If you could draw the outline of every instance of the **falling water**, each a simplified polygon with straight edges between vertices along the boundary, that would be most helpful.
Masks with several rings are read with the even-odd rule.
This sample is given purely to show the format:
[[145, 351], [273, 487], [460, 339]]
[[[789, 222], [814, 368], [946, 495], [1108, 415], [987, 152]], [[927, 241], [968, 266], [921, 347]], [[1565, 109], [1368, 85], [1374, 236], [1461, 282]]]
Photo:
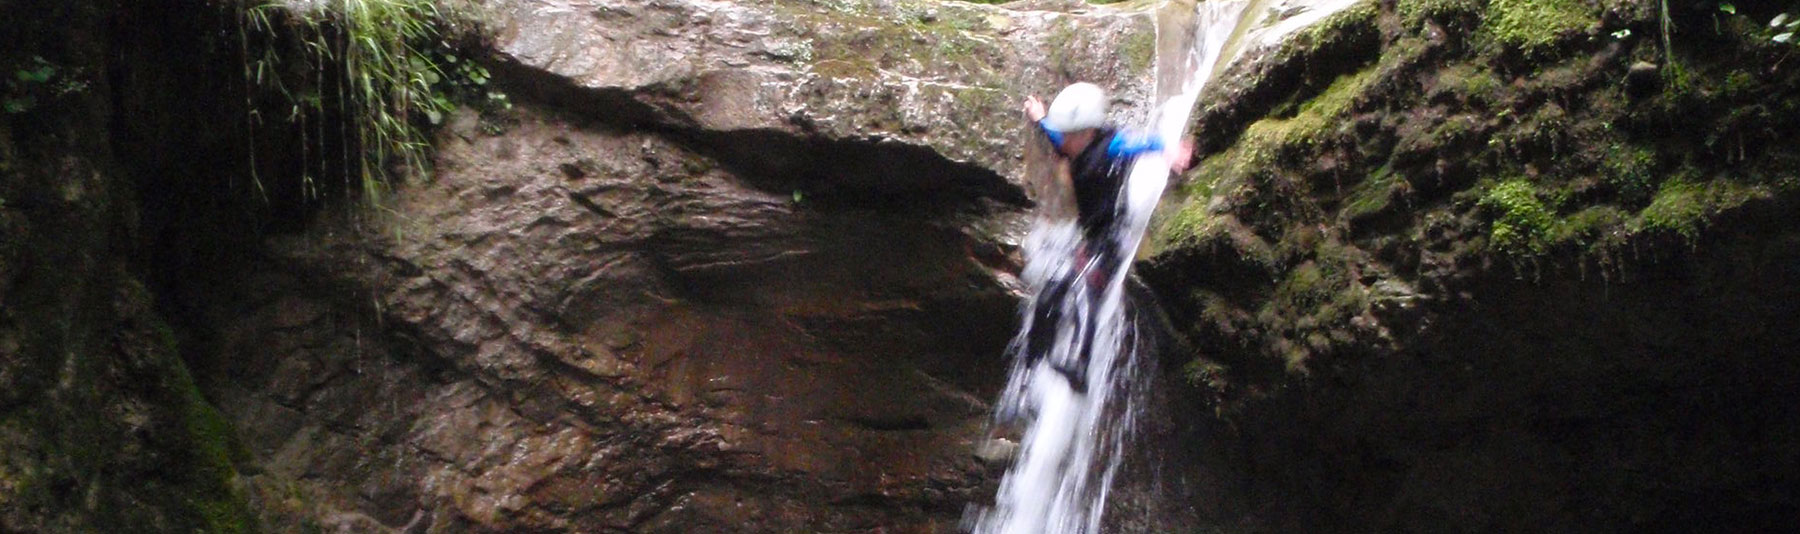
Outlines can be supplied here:
[[[1028, 263], [1021, 277], [1031, 292], [1022, 315], [1024, 324], [1011, 349], [1015, 362], [1008, 385], [997, 404], [998, 419], [1024, 425], [1015, 463], [1003, 478], [994, 508], [974, 511], [969, 528], [979, 534], [1086, 534], [1098, 532], [1106, 500], [1135, 411], [1130, 394], [1140, 356], [1124, 290], [1129, 267], [1117, 269], [1096, 294], [1086, 282], [1093, 265], [1077, 261], [1083, 239], [1074, 221], [1040, 218], [1023, 244]], [[1164, 6], [1158, 20], [1157, 102], [1150, 128], [1169, 147], [1180, 141], [1201, 88], [1244, 49], [1264, 38], [1269, 40], [1355, 2], [1351, 0], [1243, 0], [1194, 3], [1178, 0]], [[1133, 164], [1121, 202], [1123, 224], [1099, 246], [1113, 246], [1121, 258], [1133, 257], [1169, 177], [1167, 161], [1159, 155], [1145, 155]], [[1021, 354], [1034, 320], [1030, 307], [1053, 282], [1075, 280], [1053, 305], [1060, 307], [1047, 355], [1031, 362]], [[1078, 365], [1084, 344], [1088, 344], [1084, 393], [1057, 366]]]

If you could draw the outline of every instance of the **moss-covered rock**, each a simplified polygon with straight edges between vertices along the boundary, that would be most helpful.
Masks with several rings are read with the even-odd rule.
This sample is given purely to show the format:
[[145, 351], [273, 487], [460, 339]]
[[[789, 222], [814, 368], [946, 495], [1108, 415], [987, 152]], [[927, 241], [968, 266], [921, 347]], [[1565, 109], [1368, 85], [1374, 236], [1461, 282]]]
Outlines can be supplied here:
[[[1734, 265], [1776, 265], [1791, 258], [1800, 125], [1776, 116], [1800, 105], [1800, 71], [1776, 66], [1784, 52], [1733, 15], [1707, 12], [1712, 21], [1678, 24], [1665, 55], [1654, 4], [1572, 1], [1403, 0], [1350, 12], [1234, 71], [1197, 111], [1202, 160], [1164, 201], [1139, 270], [1180, 332], [1187, 369], [1209, 404], [1194, 410], [1223, 414], [1231, 438], [1200, 431], [1200, 449], [1257, 451], [1219, 456], [1211, 474], [1243, 483], [1244, 499], [1219, 506], [1218, 520], [1270, 532], [1567, 530], [1562, 525], [1765, 528], [1799, 507], [1762, 480], [1800, 481], [1790, 454], [1755, 464], [1769, 476], [1748, 476], [1740, 459], [1696, 444], [1636, 441], [1651, 428], [1715, 424], [1694, 413], [1627, 407], [1626, 398], [1684, 398], [1697, 389], [1734, 399], [1704, 406], [1776, 414], [1793, 401], [1780, 385], [1800, 375], [1782, 354], [1800, 326], [1778, 311], [1800, 281], [1793, 271], [1750, 275]], [[1756, 416], [1728, 423], [1731, 445], [1774, 451], [1793, 445], [1794, 423]], [[1715, 343], [1718, 327], [1767, 321], [1742, 343]], [[1595, 497], [1546, 497], [1508, 485], [1591, 488]], [[1669, 470], [1731, 470], [1704, 483]], [[1710, 487], [1717, 499], [1695, 499], [1675, 488]]]
[[1597, 22], [1597, 13], [1586, 0], [1491, 0], [1484, 13], [1485, 23], [1484, 30], [1502, 45], [1530, 54], [1547, 53], [1554, 45], [1587, 29]]
[[0, 38], [0, 61], [9, 71], [23, 60], [53, 66], [56, 89], [0, 117], [0, 229], [0, 452], [0, 532], [86, 532], [249, 533], [258, 529], [236, 485], [236, 465], [245, 459], [232, 430], [200, 393], [131, 261], [139, 209], [128, 174], [115, 157], [112, 71], [117, 36], [106, 15], [114, 6], [104, 2], [13, 2], [0, 8], [9, 29]]
[[1491, 187], [1483, 195], [1477, 205], [1494, 212], [1494, 219], [1489, 237], [1490, 244], [1505, 253], [1517, 255], [1535, 255], [1544, 252], [1553, 221], [1549, 211], [1538, 197], [1534, 187], [1528, 180], [1510, 180]]

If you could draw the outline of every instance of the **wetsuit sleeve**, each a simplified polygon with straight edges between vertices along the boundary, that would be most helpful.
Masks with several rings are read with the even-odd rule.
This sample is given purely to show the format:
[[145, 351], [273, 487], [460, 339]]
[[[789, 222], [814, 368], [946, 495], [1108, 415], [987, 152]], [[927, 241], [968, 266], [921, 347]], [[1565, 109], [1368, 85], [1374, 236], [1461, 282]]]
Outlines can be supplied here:
[[1162, 141], [1157, 137], [1136, 132], [1122, 131], [1112, 137], [1107, 147], [1107, 156], [1114, 158], [1131, 157], [1147, 153], [1163, 151], [1164, 147]]
[[1052, 145], [1053, 148], [1060, 149], [1063, 143], [1063, 138], [1061, 133], [1046, 126], [1043, 120], [1039, 120], [1036, 124], [1040, 130], [1046, 137]]

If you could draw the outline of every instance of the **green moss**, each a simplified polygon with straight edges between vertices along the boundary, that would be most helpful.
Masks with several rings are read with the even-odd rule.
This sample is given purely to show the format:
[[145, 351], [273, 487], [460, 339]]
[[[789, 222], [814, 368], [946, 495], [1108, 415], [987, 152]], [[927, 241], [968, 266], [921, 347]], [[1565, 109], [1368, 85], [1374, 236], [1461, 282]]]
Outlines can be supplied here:
[[1251, 125], [1239, 143], [1248, 143], [1253, 151], [1266, 150], [1287, 151], [1308, 148], [1339, 128], [1348, 125], [1347, 121], [1340, 120], [1374, 77], [1375, 69], [1365, 69], [1360, 72], [1340, 77], [1316, 96], [1300, 105], [1294, 116], [1286, 119], [1276, 118], [1265, 119]]
[[1196, 358], [1183, 367], [1183, 372], [1190, 383], [1210, 388], [1215, 391], [1221, 391], [1229, 386], [1228, 369], [1224, 366], [1216, 362], [1201, 358]]
[[1217, 237], [1225, 229], [1209, 214], [1207, 206], [1215, 195], [1236, 195], [1260, 193], [1258, 182], [1274, 176], [1275, 170], [1285, 164], [1299, 166], [1307, 164], [1294, 158], [1310, 149], [1348, 123], [1342, 119], [1374, 78], [1375, 69], [1369, 68], [1356, 73], [1341, 76], [1319, 94], [1300, 104], [1292, 118], [1267, 118], [1250, 125], [1235, 144], [1220, 153], [1206, 159], [1192, 172], [1172, 215], [1161, 220], [1152, 234], [1151, 249], [1197, 244]]
[[1341, 220], [1353, 221], [1388, 210], [1392, 201], [1406, 185], [1390, 168], [1384, 166], [1355, 186], [1346, 198], [1340, 211]]
[[[257, 531], [255, 519], [236, 487], [237, 465], [252, 462], [251, 455], [236, 435], [234, 428], [204, 397], [180, 357], [173, 332], [163, 321], [152, 319], [148, 323], [168, 374], [165, 379], [183, 434], [177, 441], [171, 466], [179, 470], [176, 479], [187, 505], [198, 521], [193, 530], [210, 534], [249, 534]], [[148, 299], [148, 293], [140, 287], [134, 291]]]
[[1667, 233], [1678, 235], [1691, 241], [1697, 239], [1710, 217], [1725, 210], [1739, 206], [1752, 199], [1769, 194], [1764, 188], [1722, 180], [1699, 182], [1686, 178], [1677, 178], [1664, 182], [1650, 204], [1642, 210], [1630, 224], [1631, 229], [1638, 232]]
[[[1656, 7], [1616, 0], [1394, 0], [1366, 31], [1379, 34], [1352, 52], [1316, 43], [1341, 38], [1347, 30], [1320, 26], [1293, 36], [1270, 61], [1283, 68], [1246, 69], [1202, 109], [1203, 146], [1215, 153], [1189, 174], [1182, 198], [1171, 198], [1152, 243], [1175, 244], [1146, 265], [1147, 273], [1180, 273], [1165, 280], [1197, 285], [1169, 292], [1171, 305], [1193, 319], [1183, 333], [1237, 347], [1219, 364], [1195, 360], [1189, 377], [1215, 387], [1291, 383], [1281, 372], [1334, 365], [1324, 358], [1338, 351], [1383, 351], [1388, 333], [1366, 325], [1389, 326], [1390, 302], [1414, 301], [1471, 274], [1499, 274], [1509, 259], [1544, 279], [1564, 280], [1631, 269], [1630, 263], [1692, 251], [1675, 250], [1678, 239], [1700, 241], [1713, 223], [1747, 202], [1800, 189], [1792, 147], [1792, 78], [1768, 73], [1766, 51], [1698, 30], [1676, 35], [1676, 54], [1687, 66], [1668, 66], [1655, 35], [1600, 38], [1599, 10], [1606, 9], [1606, 33], [1624, 28], [1654, 34]], [[1632, 60], [1655, 58], [1672, 82], [1627, 88], [1622, 79]], [[1192, 270], [1230, 263], [1232, 253], [1243, 259], [1214, 279], [1194, 279]], [[1435, 259], [1429, 270], [1417, 263], [1422, 251]]]
[[1734, 71], [1726, 74], [1723, 86], [1723, 97], [1733, 99], [1754, 98], [1758, 92], [1766, 90], [1768, 86], [1762, 78], [1748, 71]]
[[1083, 36], [1077, 31], [1074, 21], [1069, 17], [1057, 17], [1050, 22], [1051, 26], [1050, 30], [1045, 36], [1045, 44], [1044, 49], [1047, 56], [1049, 66], [1056, 72], [1067, 73], [1070, 69], [1073, 59], [1072, 55], [1078, 51], [1087, 49], [1083, 44]]
[[1680, 235], [1690, 240], [1697, 238], [1700, 227], [1704, 224], [1708, 206], [1707, 191], [1701, 186], [1681, 180], [1667, 183], [1657, 194], [1651, 204], [1642, 211], [1636, 225], [1639, 231], [1665, 231]]
[[1326, 275], [1316, 262], [1308, 261], [1293, 269], [1278, 290], [1278, 296], [1288, 304], [1303, 308], [1314, 307], [1330, 294]]
[[1538, 197], [1533, 184], [1524, 180], [1511, 180], [1492, 187], [1479, 199], [1479, 206], [1495, 214], [1490, 233], [1490, 244], [1499, 251], [1515, 255], [1535, 255], [1545, 252], [1553, 221], [1550, 212]]
[[1469, 103], [1480, 106], [1490, 106], [1498, 102], [1498, 98], [1503, 86], [1498, 77], [1488, 68], [1468, 63], [1460, 63], [1445, 68], [1438, 72], [1434, 89], [1438, 92], [1445, 92], [1457, 95]]
[[[249, 533], [257, 530], [253, 516], [235, 486], [236, 465], [249, 461], [249, 455], [234, 437], [229, 423], [204, 400], [178, 353], [172, 331], [150, 311], [152, 297], [134, 278], [122, 273], [83, 276], [85, 283], [59, 284], [57, 289], [92, 298], [71, 301], [101, 308], [37, 319], [58, 322], [59, 335], [43, 344], [34, 342], [30, 350], [63, 373], [54, 395], [39, 396], [0, 415], [0, 447], [9, 451], [0, 462], [0, 507], [43, 510], [51, 520], [65, 522], [70, 531], [115, 532], [158, 531], [217, 533]], [[97, 320], [88, 313], [106, 313], [102, 329], [92, 326]]]
[[1209, 213], [1203, 202], [1189, 202], [1181, 205], [1159, 225], [1152, 243], [1152, 249], [1160, 249], [1170, 247], [1196, 245], [1216, 237], [1222, 232], [1223, 224]]
[[1399, 0], [1396, 5], [1396, 10], [1407, 27], [1417, 27], [1428, 21], [1455, 28], [1461, 27], [1467, 22], [1478, 18], [1484, 3], [1478, 0]]
[[1655, 152], [1647, 148], [1633, 145], [1613, 144], [1607, 152], [1602, 164], [1606, 183], [1616, 191], [1620, 200], [1636, 205], [1640, 205], [1655, 193], [1661, 179], [1657, 173]]
[[1309, 46], [1326, 48], [1341, 45], [1348, 39], [1352, 39], [1356, 33], [1374, 29], [1381, 12], [1378, 3], [1370, 1], [1364, 1], [1328, 17], [1300, 33]]
[[[1565, 109], [1553, 102], [1539, 107], [1529, 115], [1519, 118], [1510, 126], [1488, 138], [1488, 146], [1502, 157], [1516, 160], [1544, 155], [1562, 156], [1575, 147], [1570, 134], [1574, 123]], [[1511, 111], [1503, 109], [1500, 113], [1504, 115]]]
[[1126, 65], [1134, 72], [1145, 72], [1151, 67], [1156, 55], [1156, 36], [1154, 32], [1147, 32], [1142, 31], [1130, 33], [1122, 39], [1119, 52], [1126, 61]]
[[1485, 31], [1502, 45], [1534, 55], [1546, 53], [1565, 36], [1587, 29], [1597, 22], [1594, 10], [1578, 0], [1492, 0], [1489, 5]]
[[1340, 77], [1325, 90], [1301, 107], [1299, 116], [1312, 122], [1311, 131], [1322, 131], [1328, 125], [1322, 124], [1339, 117], [1350, 108], [1354, 100], [1370, 82], [1374, 73], [1373, 69], [1366, 69], [1357, 73]]
[[1619, 230], [1624, 226], [1625, 215], [1616, 207], [1605, 205], [1587, 207], [1563, 219], [1553, 226], [1549, 240], [1553, 246], [1568, 243], [1591, 248], [1610, 248], [1622, 244], [1624, 236]]

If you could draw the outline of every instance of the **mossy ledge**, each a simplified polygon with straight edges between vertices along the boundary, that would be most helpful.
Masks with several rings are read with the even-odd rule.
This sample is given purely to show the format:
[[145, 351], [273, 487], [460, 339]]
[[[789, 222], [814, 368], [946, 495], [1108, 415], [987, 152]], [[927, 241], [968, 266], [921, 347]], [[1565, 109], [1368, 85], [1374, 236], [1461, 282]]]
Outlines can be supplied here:
[[[1799, 479], [1790, 453], [1754, 458], [1711, 452], [1698, 439], [1644, 440], [1658, 428], [1706, 428], [1732, 434], [1731, 446], [1784, 451], [1795, 445], [1790, 385], [1800, 374], [1790, 354], [1800, 326], [1784, 309], [1796, 296], [1794, 212], [1799, 199], [1800, 71], [1782, 61], [1792, 50], [1770, 41], [1766, 24], [1776, 7], [1688, 13], [1663, 50], [1658, 3], [1617, 1], [1403, 0], [1365, 4], [1233, 71], [1196, 112], [1201, 159], [1165, 199], [1137, 272], [1155, 292], [1183, 344], [1172, 354], [1196, 389], [1197, 443], [1232, 494], [1219, 496], [1214, 519], [1254, 532], [1469, 531], [1565, 531], [1570, 525], [1747, 531], [1777, 527], [1799, 505], [1775, 487]], [[1568, 488], [1558, 496], [1508, 488]], [[1688, 473], [1743, 472], [1704, 481]]]
[[[1353, 304], [1379, 280], [1420, 283], [1415, 257], [1422, 249], [1447, 248], [1460, 277], [1492, 272], [1531, 277], [1560, 272], [1606, 276], [1629, 268], [1624, 252], [1642, 258], [1690, 253], [1712, 221], [1748, 205], [1781, 202], [1800, 188], [1792, 170], [1796, 153], [1786, 139], [1796, 128], [1778, 118], [1800, 111], [1794, 71], [1768, 69], [1784, 51], [1737, 24], [1677, 34], [1676, 65], [1663, 68], [1670, 82], [1658, 93], [1634, 99], [1623, 83], [1630, 64], [1663, 57], [1655, 36], [1656, 12], [1628, 2], [1531, 4], [1416, 0], [1385, 7], [1366, 2], [1289, 41], [1262, 59], [1236, 68], [1198, 113], [1203, 160], [1172, 193], [1149, 240], [1149, 272], [1160, 273], [1203, 255], [1258, 273], [1227, 292], [1245, 294], [1246, 319], [1262, 304], [1278, 302], [1301, 265], [1343, 265], [1343, 271], [1320, 281], [1340, 300]], [[1368, 310], [1353, 307], [1336, 316], [1270, 329], [1255, 344], [1301, 373], [1310, 354], [1335, 352], [1335, 345], [1370, 346], [1348, 322]], [[1284, 324], [1295, 311], [1276, 306], [1261, 314]], [[1212, 265], [1227, 274], [1241, 268]]]

